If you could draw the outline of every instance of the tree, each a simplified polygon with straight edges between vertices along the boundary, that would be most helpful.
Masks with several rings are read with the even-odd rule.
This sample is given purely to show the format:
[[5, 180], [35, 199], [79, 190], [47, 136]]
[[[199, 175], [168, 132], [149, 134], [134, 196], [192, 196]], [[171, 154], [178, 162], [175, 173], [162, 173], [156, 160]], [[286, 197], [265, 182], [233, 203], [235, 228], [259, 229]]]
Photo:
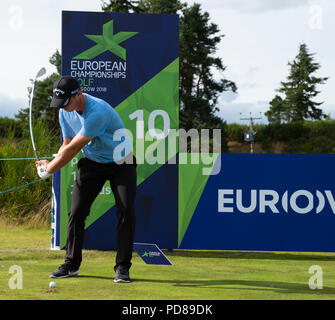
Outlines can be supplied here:
[[217, 25], [210, 22], [210, 18], [208, 12], [202, 12], [199, 4], [195, 4], [190, 7], [187, 7], [182, 10], [182, 15], [180, 19], [180, 101], [181, 99], [180, 112], [181, 124], [185, 129], [196, 128], [201, 124], [210, 123], [218, 109], [217, 106], [218, 97], [222, 92], [230, 90], [236, 92], [236, 84], [226, 79], [215, 80], [213, 76], [213, 70], [215, 69], [222, 73], [226, 70], [221, 58], [212, 56], [216, 53], [217, 47], [224, 35], [219, 35], [219, 30]]
[[[40, 120], [45, 121], [50, 129], [59, 130], [58, 117], [58, 108], [50, 108], [51, 99], [53, 88], [54, 82], [60, 77], [61, 69], [61, 56], [58, 50], [56, 51], [49, 60], [50, 63], [56, 67], [57, 72], [52, 74], [43, 80], [39, 81], [36, 81], [34, 92], [34, 96], [32, 112], [32, 117], [34, 121]], [[19, 109], [19, 112], [15, 116], [16, 119], [26, 122], [29, 118], [29, 108]], [[32, 87], [28, 87], [28, 98], [30, 102]], [[33, 85], [33, 81], [31, 78], [31, 82]]]
[[133, 13], [158, 13], [173, 14], [182, 8], [186, 4], [182, 4], [179, 0], [168, 0], [170, 1], [162, 0], [110, 0], [108, 1], [102, 1], [102, 10], [106, 12], [110, 12], [110, 11], [114, 12]]
[[56, 68], [58, 75], [62, 74], [61, 73], [61, 56], [58, 50], [56, 48], [56, 51], [51, 57], [49, 60], [50, 64], [54, 65]]
[[139, 1], [129, 0], [110, 0], [109, 3], [105, 1], [101, 1], [101, 6], [103, 11], [108, 12], [112, 11], [115, 12], [122, 12], [127, 13], [132, 12], [137, 13], [141, 12], [141, 10], [138, 5]]
[[265, 117], [266, 115], [270, 123], [279, 124], [283, 121], [287, 121], [287, 114], [284, 101], [279, 95], [276, 95], [274, 99], [270, 102], [270, 110], [269, 110], [265, 113]]
[[140, 0], [139, 3], [139, 7], [141, 11], [141, 12], [152, 13], [171, 14], [175, 14], [187, 5], [179, 0], [172, 0], [168, 1], [164, 0]]
[[329, 78], [316, 77], [313, 74], [320, 69], [321, 65], [314, 61], [314, 54], [309, 53], [307, 45], [303, 43], [300, 45], [299, 52], [293, 62], [289, 62], [290, 72], [286, 82], [281, 82], [281, 86], [278, 92], [284, 95], [283, 99], [277, 95], [270, 103], [270, 109], [266, 114], [268, 117], [269, 122], [294, 122], [306, 120], [320, 120], [326, 118], [326, 116], [321, 109], [317, 108], [323, 104], [323, 102], [315, 102], [314, 99], [321, 92], [317, 90], [317, 85], [324, 84]]

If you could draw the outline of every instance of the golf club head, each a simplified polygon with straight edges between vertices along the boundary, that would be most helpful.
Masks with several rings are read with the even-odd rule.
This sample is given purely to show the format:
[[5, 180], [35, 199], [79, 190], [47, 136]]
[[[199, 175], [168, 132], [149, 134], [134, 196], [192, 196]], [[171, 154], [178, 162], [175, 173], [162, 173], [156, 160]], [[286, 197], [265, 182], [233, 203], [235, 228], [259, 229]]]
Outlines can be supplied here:
[[36, 76], [36, 78], [38, 78], [42, 76], [46, 73], [46, 70], [43, 66], [39, 71]]

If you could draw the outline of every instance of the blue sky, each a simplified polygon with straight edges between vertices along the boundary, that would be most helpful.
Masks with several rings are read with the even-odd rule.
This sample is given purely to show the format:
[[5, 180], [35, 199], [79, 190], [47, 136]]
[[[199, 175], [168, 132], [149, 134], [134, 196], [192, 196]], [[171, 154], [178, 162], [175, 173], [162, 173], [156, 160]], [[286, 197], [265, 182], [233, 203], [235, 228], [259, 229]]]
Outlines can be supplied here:
[[[318, 87], [322, 92], [319, 97], [319, 101], [324, 101], [323, 110], [335, 119], [335, 70], [334, 47], [332, 30], [335, 30], [335, 1], [331, 0], [199, 0], [203, 9], [209, 12], [212, 21], [218, 25], [224, 37], [217, 52], [217, 56], [221, 57], [228, 70], [223, 74], [214, 73], [216, 78], [225, 77], [234, 81], [238, 87], [238, 94], [226, 93], [219, 98], [220, 116], [228, 122], [240, 122], [240, 112], [244, 117], [250, 114], [258, 116], [268, 110], [269, 102], [275, 95], [281, 81], [285, 80], [289, 71], [287, 64], [297, 55], [300, 43], [305, 42], [317, 60], [322, 66], [318, 75], [330, 78], [325, 85]], [[0, 67], [1, 71], [0, 86], [0, 117], [5, 116], [13, 117], [21, 107], [28, 107], [27, 90], [29, 81], [42, 66], [46, 67], [49, 74], [55, 71], [48, 61], [56, 49], [61, 50], [61, 10], [92, 11], [100, 11], [100, 0], [40, 0], [22, 1], [2, 0], [2, 9], [0, 13], [1, 45]], [[195, 1], [186, 1], [191, 4]]]

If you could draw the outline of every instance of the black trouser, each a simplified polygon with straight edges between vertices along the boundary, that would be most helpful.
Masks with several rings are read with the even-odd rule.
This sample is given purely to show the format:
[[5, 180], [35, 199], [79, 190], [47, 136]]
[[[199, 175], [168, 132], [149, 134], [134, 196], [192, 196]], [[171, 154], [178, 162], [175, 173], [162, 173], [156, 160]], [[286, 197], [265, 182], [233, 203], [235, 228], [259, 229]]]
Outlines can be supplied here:
[[116, 239], [117, 252], [115, 269], [120, 266], [130, 269], [133, 246], [136, 219], [134, 207], [134, 203], [136, 195], [136, 183], [137, 179], [136, 168], [136, 160], [134, 157], [134, 164], [119, 164], [113, 163], [103, 164], [92, 161], [87, 158], [81, 158], [78, 163], [78, 174], [73, 189], [71, 210], [69, 214], [68, 229], [66, 249], [66, 257], [65, 262], [70, 263], [78, 270], [82, 260], [82, 250], [84, 235], [85, 219], [89, 214], [91, 205], [101, 191], [106, 181], [109, 180], [116, 204], [118, 221]]

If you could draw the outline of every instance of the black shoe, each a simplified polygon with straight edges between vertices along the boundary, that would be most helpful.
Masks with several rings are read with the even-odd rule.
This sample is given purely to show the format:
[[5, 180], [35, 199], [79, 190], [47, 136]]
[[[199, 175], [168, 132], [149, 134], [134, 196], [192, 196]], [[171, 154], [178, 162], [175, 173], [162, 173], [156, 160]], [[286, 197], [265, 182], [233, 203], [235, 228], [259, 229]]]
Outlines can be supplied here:
[[79, 269], [72, 266], [68, 264], [64, 264], [51, 273], [50, 278], [64, 278], [71, 277], [75, 276], [79, 274]]
[[129, 275], [129, 270], [124, 268], [119, 268], [121, 267], [117, 268], [114, 280], [114, 282], [121, 283], [127, 283], [131, 282]]

